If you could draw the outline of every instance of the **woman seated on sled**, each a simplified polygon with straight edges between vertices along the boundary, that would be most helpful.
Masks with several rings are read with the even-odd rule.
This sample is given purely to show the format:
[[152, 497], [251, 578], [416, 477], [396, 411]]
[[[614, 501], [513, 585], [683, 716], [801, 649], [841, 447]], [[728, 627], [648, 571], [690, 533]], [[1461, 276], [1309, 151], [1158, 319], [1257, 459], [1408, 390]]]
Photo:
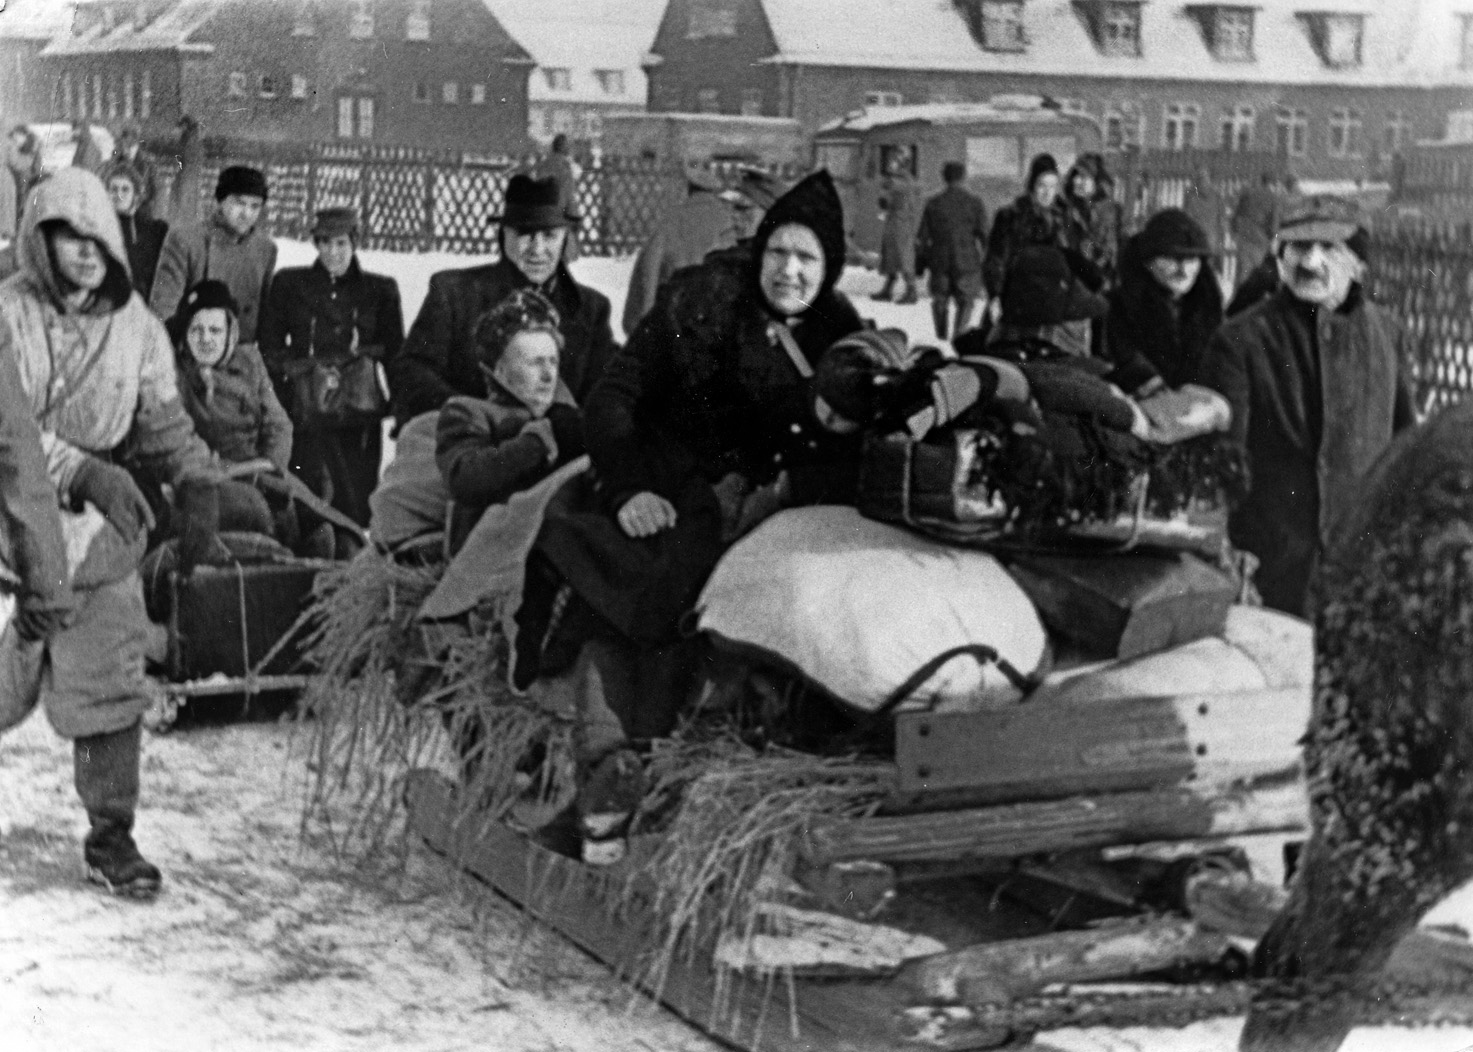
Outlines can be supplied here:
[[258, 350], [239, 344], [238, 305], [225, 283], [208, 278], [189, 289], [167, 327], [175, 343], [181, 399], [197, 431], [221, 461], [227, 477], [220, 487], [220, 530], [264, 534], [303, 554], [331, 557], [335, 548], [331, 523], [321, 522], [310, 536], [303, 538], [287, 480], [293, 434], [291, 422], [275, 393]]
[[[677, 629], [719, 557], [741, 533], [785, 504], [852, 502], [858, 467], [859, 437], [827, 433], [813, 418], [811, 374], [832, 342], [863, 327], [854, 306], [835, 288], [846, 253], [841, 202], [826, 171], [801, 181], [768, 210], [752, 241], [674, 274], [587, 401], [585, 423], [593, 472], [564, 490], [550, 508], [527, 570], [527, 587], [518, 617], [517, 678], [524, 685], [577, 654], [581, 693], [616, 713], [628, 738], [646, 739], [670, 733], [691, 685], [696, 651]], [[578, 804], [584, 817], [601, 807], [602, 786], [625, 801], [638, 771], [618, 737], [582, 751], [577, 760], [591, 775]]]
[[538, 482], [584, 452], [583, 423], [571, 395], [558, 376], [563, 339], [558, 312], [550, 300], [534, 289], [515, 292], [479, 319], [474, 334], [475, 351], [487, 381], [487, 397], [456, 396], [449, 399], [437, 414], [435, 459], [452, 504], [449, 519], [451, 553], [457, 552], [485, 509]]

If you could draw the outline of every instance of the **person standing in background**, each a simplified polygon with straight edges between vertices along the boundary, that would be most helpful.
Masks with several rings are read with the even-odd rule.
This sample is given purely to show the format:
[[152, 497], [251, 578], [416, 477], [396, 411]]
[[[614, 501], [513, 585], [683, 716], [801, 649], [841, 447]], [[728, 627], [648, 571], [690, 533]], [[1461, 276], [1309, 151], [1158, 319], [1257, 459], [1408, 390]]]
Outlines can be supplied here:
[[113, 161], [104, 166], [100, 174], [119, 220], [135, 290], [146, 299], [150, 294], [162, 248], [170, 226], [164, 221], [142, 215], [139, 210], [143, 191], [144, 178], [127, 162]]
[[160, 173], [158, 160], [142, 146], [141, 131], [138, 125], [130, 122], [120, 129], [111, 161], [125, 163], [138, 174], [140, 182], [139, 201], [134, 215], [146, 219], [160, 219], [157, 208], [161, 194]]
[[897, 303], [908, 304], [917, 302], [915, 245], [920, 221], [919, 190], [904, 157], [897, 153], [891, 158], [880, 203], [885, 212], [880, 254], [880, 271], [885, 279], [882, 289], [871, 298], [881, 302], [889, 301], [897, 277], [903, 281], [904, 288]]
[[1231, 228], [1236, 247], [1236, 283], [1240, 285], [1270, 252], [1274, 237], [1279, 207], [1279, 199], [1275, 189], [1276, 180], [1273, 174], [1264, 172], [1257, 185], [1247, 185], [1237, 199], [1231, 221]]
[[[965, 188], [966, 168], [961, 162], [952, 161], [943, 164], [942, 175], [947, 187], [925, 203], [917, 233], [917, 266], [927, 273], [934, 327], [938, 339], [946, 340], [949, 334], [960, 334], [968, 326], [974, 305], [983, 291], [983, 248], [987, 235], [985, 208], [980, 199]], [[952, 301], [957, 305], [954, 328], [948, 315]]]
[[216, 207], [208, 221], [173, 225], [166, 236], [149, 302], [159, 317], [173, 317], [186, 290], [211, 277], [227, 284], [239, 307], [240, 344], [255, 346], [261, 307], [267, 295], [276, 261], [277, 249], [273, 240], [259, 228], [268, 192], [264, 174], [256, 168], [234, 165], [221, 171], [215, 191]]
[[41, 174], [41, 151], [35, 134], [24, 124], [17, 124], [9, 130], [6, 150], [6, 166], [13, 184], [13, 193], [3, 193], [7, 207], [0, 217], [8, 216], [8, 222], [0, 221], [0, 235], [11, 237], [19, 227], [26, 196]]
[[[259, 332], [262, 353], [285, 404], [292, 407], [292, 373], [311, 366], [314, 359], [345, 361], [366, 356], [377, 364], [398, 355], [405, 337], [399, 288], [392, 278], [364, 271], [356, 254], [360, 229], [355, 210], [331, 207], [317, 212], [311, 234], [319, 259], [309, 267], [284, 268], [272, 280]], [[382, 456], [381, 419], [355, 419], [332, 423], [294, 418], [295, 433], [291, 470], [339, 510], [365, 527], [370, 518], [369, 497], [377, 483]]]
[[96, 173], [102, 165], [103, 159], [102, 154], [94, 139], [90, 123], [84, 119], [79, 119], [73, 122], [73, 128], [76, 144], [76, 148], [70, 163], [71, 167], [77, 167]]

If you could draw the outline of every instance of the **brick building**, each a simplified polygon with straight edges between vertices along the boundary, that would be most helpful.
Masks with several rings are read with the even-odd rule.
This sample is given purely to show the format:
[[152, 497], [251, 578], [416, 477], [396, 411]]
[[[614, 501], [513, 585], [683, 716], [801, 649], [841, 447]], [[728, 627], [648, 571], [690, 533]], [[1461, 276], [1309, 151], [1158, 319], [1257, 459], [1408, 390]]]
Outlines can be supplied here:
[[603, 120], [608, 114], [644, 111], [648, 90], [642, 61], [649, 52], [664, 9], [664, 0], [484, 0], [501, 23], [536, 62], [528, 85], [528, 135], [543, 146], [560, 132], [584, 145], [599, 145], [603, 136]]
[[1448, 111], [1465, 108], [1473, 82], [1473, 0], [981, 0], [670, 0], [649, 60], [650, 110], [761, 114], [795, 118], [810, 132], [865, 105], [982, 101], [1006, 93], [1046, 95], [1099, 121], [1107, 151], [1206, 148], [1279, 150], [1301, 176], [1357, 179], [1385, 175], [1391, 158], [1416, 139], [1442, 136]]
[[55, 35], [38, 57], [50, 88], [50, 114], [57, 119], [81, 116], [112, 126], [126, 120], [140, 121], [147, 135], [168, 135], [183, 113], [196, 117], [205, 135], [229, 135], [269, 141], [339, 141], [377, 145], [403, 145], [497, 153], [519, 152], [526, 147], [527, 79], [533, 62], [480, 0], [79, 0], [72, 29]]

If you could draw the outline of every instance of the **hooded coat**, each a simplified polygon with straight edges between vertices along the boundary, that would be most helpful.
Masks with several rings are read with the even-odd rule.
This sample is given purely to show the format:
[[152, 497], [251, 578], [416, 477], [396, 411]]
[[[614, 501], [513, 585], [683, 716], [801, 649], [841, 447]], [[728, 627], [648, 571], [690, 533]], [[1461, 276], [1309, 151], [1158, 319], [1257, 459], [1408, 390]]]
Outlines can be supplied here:
[[[49, 668], [41, 695], [56, 731], [70, 737], [114, 732], [134, 725], [153, 697], [143, 674], [147, 621], [137, 569], [143, 541], [128, 544], [90, 505], [77, 506], [72, 490], [79, 468], [93, 457], [122, 465], [157, 481], [177, 483], [190, 476], [219, 477], [214, 459], [195, 431], [178, 395], [171, 343], [162, 323], [133, 290], [120, 228], [101, 181], [88, 171], [69, 167], [37, 185], [19, 241], [19, 272], [0, 283], [0, 357], [14, 355], [22, 391], [38, 426], [48, 474], [58, 503], [78, 511], [62, 511], [63, 532], [80, 605], [72, 625], [48, 640]], [[90, 306], [81, 311], [67, 304], [53, 268], [43, 226], [57, 220], [99, 243], [106, 258], [106, 275]]]
[[1113, 382], [1128, 392], [1135, 392], [1158, 378], [1173, 389], [1197, 380], [1208, 342], [1223, 321], [1223, 301], [1219, 284], [1209, 262], [1205, 260], [1196, 281], [1180, 301], [1174, 304], [1168, 291], [1150, 274], [1139, 234], [1129, 241], [1122, 256], [1119, 286], [1110, 295], [1110, 309], [1106, 317], [1104, 354], [1114, 365]]
[[[858, 470], [859, 438], [828, 433], [814, 420], [811, 371], [831, 344], [863, 326], [855, 307], [835, 287], [844, 262], [843, 209], [828, 173], [820, 171], [799, 183], [768, 210], [750, 246], [717, 255], [674, 276], [585, 404], [585, 430], [598, 486], [596, 513], [559, 517], [551, 512], [540, 546], [581, 596], [627, 638], [653, 644], [674, 639], [676, 619], [691, 605], [727, 542], [722, 538], [722, 513], [712, 486], [733, 472], [752, 487], [769, 483], [786, 470], [793, 504], [852, 501]], [[789, 331], [810, 375], [802, 375], [777, 335], [781, 322], [769, 310], [758, 283], [763, 250], [777, 227], [796, 222], [813, 230], [824, 250], [825, 276], [811, 306], [799, 315]], [[664, 497], [677, 508], [677, 526], [645, 540], [626, 538], [613, 516], [633, 495], [648, 491]]]
[[290, 470], [293, 435], [293, 423], [278, 399], [257, 347], [243, 346], [234, 336], [224, 358], [212, 368], [203, 368], [182, 339], [176, 356], [182, 400], [199, 434], [222, 459], [236, 464], [264, 456], [284, 474]]

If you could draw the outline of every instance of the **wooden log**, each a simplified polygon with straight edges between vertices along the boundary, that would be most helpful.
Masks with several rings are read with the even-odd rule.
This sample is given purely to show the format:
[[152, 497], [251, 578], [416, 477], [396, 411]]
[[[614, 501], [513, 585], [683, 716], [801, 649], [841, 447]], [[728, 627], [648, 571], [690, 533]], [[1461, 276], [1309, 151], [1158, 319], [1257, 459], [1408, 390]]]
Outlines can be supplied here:
[[[1253, 880], [1242, 873], [1230, 874], [1208, 871], [1195, 876], [1187, 882], [1185, 897], [1188, 913], [1201, 927], [1252, 942], [1261, 938], [1289, 897], [1284, 890]], [[1466, 938], [1418, 927], [1401, 940], [1389, 961], [1384, 972], [1389, 981], [1415, 988], [1473, 988], [1473, 944]]]
[[807, 861], [821, 865], [855, 858], [883, 862], [948, 860], [964, 858], [1015, 858], [1035, 854], [1155, 840], [1215, 838], [1259, 832], [1303, 830], [1307, 827], [1307, 802], [1302, 785], [1295, 783], [1261, 790], [1208, 798], [1188, 790], [1128, 793], [914, 815], [888, 815], [818, 824], [809, 829], [803, 847]]
[[[1226, 692], [1061, 700], [1038, 698], [1009, 708], [971, 712], [900, 712], [896, 718], [896, 789], [885, 809], [893, 811], [930, 810], [938, 803], [951, 806], [1057, 799], [1082, 794], [1158, 789], [1187, 782], [1212, 790], [1294, 776], [1300, 765], [1299, 739], [1309, 719], [1310, 691], [1307, 685]], [[1227, 646], [1220, 640], [1203, 640], [1201, 646]]]
[[882, 925], [863, 923], [821, 911], [803, 909], [775, 902], [762, 907], [758, 924], [764, 929], [745, 936], [732, 934], [720, 939], [713, 956], [716, 964], [754, 977], [769, 977], [779, 973], [812, 978], [879, 977], [893, 975], [906, 961], [945, 952], [945, 945], [933, 938]]
[[1004, 1003], [1032, 994], [1051, 984], [1126, 978], [1185, 964], [1212, 964], [1221, 961], [1233, 950], [1226, 936], [1204, 931], [1190, 921], [1172, 917], [1109, 923], [1089, 930], [1060, 932], [1030, 938], [982, 944], [913, 961], [901, 969], [900, 980], [910, 985], [919, 995], [934, 1002], [976, 1005]]

